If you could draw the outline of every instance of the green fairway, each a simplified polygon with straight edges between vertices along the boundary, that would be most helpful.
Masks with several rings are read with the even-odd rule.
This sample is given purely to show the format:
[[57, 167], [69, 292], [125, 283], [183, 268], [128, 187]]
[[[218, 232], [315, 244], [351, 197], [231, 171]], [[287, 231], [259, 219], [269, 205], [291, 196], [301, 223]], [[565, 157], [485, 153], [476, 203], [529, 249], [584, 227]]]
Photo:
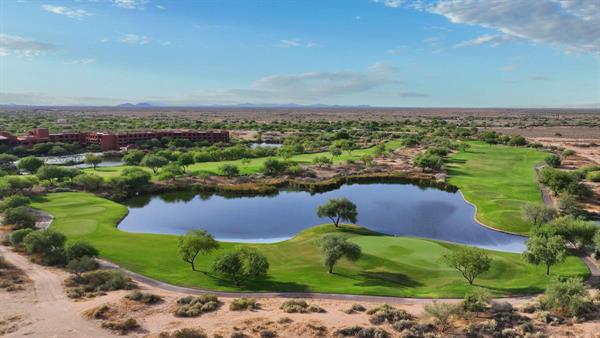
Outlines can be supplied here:
[[524, 234], [528, 233], [530, 226], [521, 219], [520, 209], [527, 202], [543, 202], [534, 169], [535, 165], [544, 159], [548, 154], [531, 148], [513, 147], [498, 145], [491, 146], [480, 142], [470, 142], [471, 147], [466, 151], [452, 155], [449, 161], [448, 170], [450, 183], [458, 186], [466, 199], [477, 207], [477, 219], [482, 223], [501, 230]]
[[[204, 172], [215, 175], [220, 175], [220, 167], [226, 164], [235, 164], [240, 170], [240, 174], [245, 175], [258, 173], [262, 167], [264, 162], [270, 157], [250, 159], [248, 163], [245, 163], [241, 160], [228, 161], [208, 162], [195, 163], [186, 168], [193, 175], [197, 175]], [[345, 151], [339, 156], [332, 158], [333, 163], [340, 163], [347, 160], [360, 160], [362, 156], [375, 154], [375, 147], [368, 148], [355, 150], [350, 153]], [[96, 174], [100, 176], [107, 177], [118, 176], [126, 168], [130, 168], [133, 166], [115, 166], [113, 167], [99, 167], [95, 170], [90, 168], [84, 170], [87, 172]], [[299, 164], [311, 164], [314, 158], [322, 156], [326, 156], [331, 158], [331, 153], [327, 152], [318, 152], [320, 153], [301, 154], [290, 157], [289, 161]], [[401, 147], [401, 142], [398, 140], [394, 140], [386, 143], [386, 149], [391, 150]], [[153, 172], [147, 168], [142, 168], [151, 173]], [[273, 157], [281, 160], [285, 160], [281, 157]]]
[[[471, 288], [457, 272], [440, 263], [440, 255], [446, 250], [456, 249], [457, 245], [423, 239], [385, 236], [357, 227], [347, 227], [337, 230], [331, 225], [323, 225], [306, 230], [290, 240], [273, 244], [252, 244], [267, 256], [271, 266], [268, 277], [247, 284], [241, 291], [303, 291], [415, 297], [461, 297]], [[55, 217], [51, 227], [68, 235], [69, 240], [84, 239], [90, 242], [100, 250], [102, 256], [133, 271], [170, 283], [186, 286], [225, 290], [239, 290], [230, 283], [205, 273], [214, 255], [198, 257], [197, 265], [202, 272], [192, 272], [190, 266], [177, 256], [177, 236], [168, 235], [138, 234], [122, 232], [115, 227], [116, 222], [127, 213], [127, 208], [120, 204], [85, 193], [53, 193], [39, 198], [32, 206], [52, 213]], [[537, 267], [526, 264], [518, 254], [487, 251], [493, 259], [492, 269], [474, 282], [496, 295], [504, 295], [540, 292], [551, 277], [545, 276], [543, 267]], [[355, 263], [343, 260], [334, 268], [335, 274], [331, 275], [321, 266], [316, 244], [321, 235], [330, 232], [340, 232], [362, 247], [364, 256]], [[552, 269], [552, 275], [577, 276], [586, 277], [589, 273], [582, 262], [574, 257], [569, 257], [566, 262]], [[235, 246], [249, 244], [222, 243], [221, 251], [230, 249]]]

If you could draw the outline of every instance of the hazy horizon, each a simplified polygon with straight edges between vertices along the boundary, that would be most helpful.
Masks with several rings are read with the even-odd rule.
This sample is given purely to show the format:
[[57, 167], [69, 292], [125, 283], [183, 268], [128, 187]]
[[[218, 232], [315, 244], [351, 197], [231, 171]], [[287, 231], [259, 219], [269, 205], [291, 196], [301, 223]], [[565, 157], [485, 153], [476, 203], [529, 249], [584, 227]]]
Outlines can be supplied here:
[[322, 105], [390, 107], [529, 108], [600, 108], [600, 2], [589, 1], [528, 0], [516, 1], [492, 0], [412, 0], [256, 1], [78, 0], [37, 1], [5, 0], [0, 3], [0, 104], [43, 106], [114, 106], [119, 104], [144, 102], [171, 107], [257, 105]]

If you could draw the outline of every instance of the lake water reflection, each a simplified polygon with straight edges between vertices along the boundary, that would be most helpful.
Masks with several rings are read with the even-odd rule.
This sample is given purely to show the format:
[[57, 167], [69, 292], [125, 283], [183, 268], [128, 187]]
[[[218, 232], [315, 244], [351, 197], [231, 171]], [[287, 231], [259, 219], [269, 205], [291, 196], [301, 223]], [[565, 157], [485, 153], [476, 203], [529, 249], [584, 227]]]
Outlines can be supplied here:
[[424, 188], [407, 184], [355, 184], [343, 186], [336, 190], [312, 195], [308, 192], [294, 191], [282, 191], [276, 196], [239, 197], [203, 196], [187, 192], [171, 193], [153, 196], [140, 196], [127, 201], [130, 211], [127, 217], [120, 223], [119, 228], [124, 231], [144, 233], [182, 234], [191, 229], [205, 228], [218, 239], [224, 241], [249, 242], [274, 242], [288, 239], [306, 228], [330, 221], [316, 216], [317, 207], [332, 198], [345, 197], [356, 203], [358, 210], [358, 223], [373, 230], [392, 235], [422, 237], [466, 244], [503, 251], [520, 252], [524, 250], [524, 237], [501, 233], [482, 226], [474, 220], [474, 207], [464, 201], [460, 193], [452, 193], [432, 188]]

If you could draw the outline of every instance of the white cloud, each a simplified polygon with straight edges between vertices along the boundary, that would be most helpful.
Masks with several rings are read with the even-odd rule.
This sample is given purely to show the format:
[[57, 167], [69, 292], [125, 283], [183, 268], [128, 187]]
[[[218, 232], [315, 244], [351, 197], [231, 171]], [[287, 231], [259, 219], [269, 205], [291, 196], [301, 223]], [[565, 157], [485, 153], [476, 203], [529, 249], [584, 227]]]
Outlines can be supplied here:
[[177, 99], [179, 103], [187, 104], [192, 103], [211, 103], [226, 104], [250, 102], [267, 103], [287, 103], [291, 102], [304, 103], [313, 103], [355, 94], [373, 91], [385, 86], [399, 83], [394, 78], [398, 71], [388, 63], [376, 63], [361, 71], [311, 72], [296, 74], [278, 74], [266, 76], [255, 80], [249, 87], [214, 90], [206, 90], [198, 91], [187, 97]]
[[399, 0], [372, 0], [372, 2], [376, 3], [380, 3], [387, 7], [396, 8], [400, 7], [400, 5], [405, 1]]
[[110, 41], [110, 39], [106, 37], [104, 37], [99, 40], [101, 43], [106, 43]]
[[78, 19], [82, 19], [92, 14], [87, 11], [82, 9], [72, 8], [45, 4], [41, 6], [45, 10], [52, 13], [65, 16], [71, 18]]
[[172, 43], [169, 41], [163, 41], [160, 43], [161, 45], [166, 47], [171, 45]]
[[143, 45], [148, 44], [151, 40], [149, 37], [141, 35], [131, 34], [124, 34], [120, 39], [121, 42], [134, 45]]
[[157, 5], [155, 6], [157, 9], [164, 10], [167, 8], [165, 6], [161, 5]]
[[486, 44], [495, 47], [501, 44], [501, 43], [512, 39], [509, 35], [495, 35], [485, 34], [470, 40], [464, 41], [453, 46], [456, 48], [459, 48], [473, 46], [482, 45]]
[[503, 66], [500, 70], [504, 72], [511, 72], [517, 69], [517, 66], [513, 64], [508, 64], [510, 65]]
[[300, 39], [295, 38], [293, 39], [286, 39], [280, 40], [278, 46], [282, 48], [300, 47], [309, 48], [315, 47], [316, 45], [317, 44], [312, 41], [304, 41]]
[[88, 65], [96, 63], [96, 60], [92, 58], [84, 58], [82, 59], [74, 60], [67, 62], [67, 64], [80, 65]]
[[27, 57], [39, 55], [51, 50], [56, 49], [56, 45], [49, 43], [36, 41], [17, 36], [7, 35], [9, 34], [0, 33], [0, 56], [7, 56], [13, 54], [19, 56], [23, 56]]
[[148, 2], [148, 0], [114, 0], [114, 4], [119, 7], [127, 9], [145, 9], [145, 7]]
[[454, 23], [477, 25], [496, 30], [500, 36], [530, 40], [535, 43], [546, 44], [559, 47], [570, 53], [588, 53], [600, 55], [600, 1], [586, 0], [520, 0], [516, 1], [496, 0], [440, 0], [427, 7], [428, 11], [444, 16]]

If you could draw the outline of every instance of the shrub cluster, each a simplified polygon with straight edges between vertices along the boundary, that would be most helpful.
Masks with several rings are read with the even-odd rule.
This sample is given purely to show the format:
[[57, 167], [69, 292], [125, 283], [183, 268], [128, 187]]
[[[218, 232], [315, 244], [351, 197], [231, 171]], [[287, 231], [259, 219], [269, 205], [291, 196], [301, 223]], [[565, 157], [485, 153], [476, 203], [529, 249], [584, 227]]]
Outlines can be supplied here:
[[361, 326], [352, 326], [339, 329], [334, 334], [339, 337], [346, 337], [367, 338], [386, 338], [391, 337], [389, 333], [383, 329], [380, 328], [370, 327], [365, 328]]
[[136, 290], [125, 296], [127, 299], [139, 302], [146, 304], [154, 304], [159, 302], [163, 300], [161, 296], [146, 292], [142, 292], [138, 290]]
[[108, 291], [119, 290], [123, 289], [128, 290], [133, 289], [137, 287], [131, 279], [122, 272], [117, 270], [98, 270], [84, 273], [80, 276], [71, 276], [65, 280], [65, 285], [70, 288], [66, 294], [71, 298], [80, 298], [84, 296], [92, 296], [96, 294]]
[[260, 308], [259, 307], [259, 305], [254, 298], [238, 298], [233, 300], [232, 301], [229, 306], [229, 309], [233, 311], [248, 310], [252, 310]]
[[212, 295], [203, 295], [195, 297], [193, 296], [188, 296], [177, 299], [177, 308], [175, 311], [175, 316], [180, 317], [194, 317], [198, 316], [203, 313], [207, 312], [211, 312], [216, 310], [220, 307], [220, 302], [216, 296]]
[[308, 304], [305, 300], [297, 299], [293, 299], [284, 302], [279, 308], [286, 313], [310, 313], [308, 312], [321, 313], [326, 312], [326, 310], [315, 304]]
[[384, 304], [378, 307], [370, 309], [366, 312], [370, 316], [369, 320], [372, 324], [377, 325], [383, 324], [387, 321], [388, 323], [393, 324], [400, 320], [412, 320], [413, 316], [407, 312], [401, 309], [397, 309], [387, 304]]

